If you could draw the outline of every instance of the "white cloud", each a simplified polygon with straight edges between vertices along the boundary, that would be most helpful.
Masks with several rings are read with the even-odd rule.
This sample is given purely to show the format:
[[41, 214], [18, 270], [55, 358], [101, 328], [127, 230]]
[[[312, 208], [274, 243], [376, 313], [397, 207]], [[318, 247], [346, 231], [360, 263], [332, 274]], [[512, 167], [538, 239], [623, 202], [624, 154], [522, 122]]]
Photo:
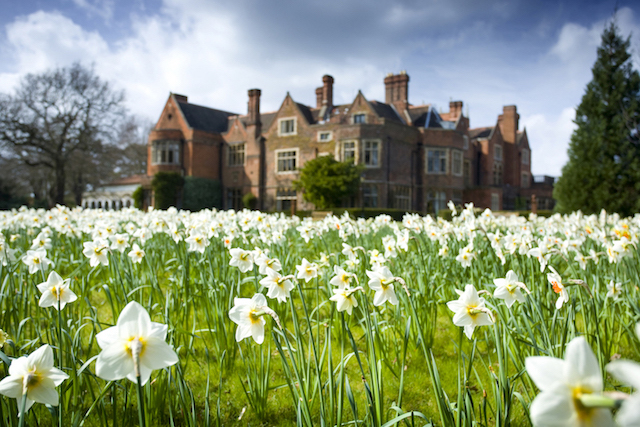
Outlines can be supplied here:
[[542, 175], [559, 176], [562, 168], [568, 159], [567, 152], [571, 135], [576, 126], [572, 121], [575, 117], [575, 108], [565, 108], [558, 117], [552, 117], [541, 113], [523, 117], [520, 124], [526, 128], [527, 134], [532, 146], [532, 173], [535, 175]]
[[[472, 126], [493, 126], [504, 105], [516, 104], [529, 133], [535, 174], [559, 175], [572, 127], [573, 108], [579, 103], [593, 63], [605, 19], [586, 26], [568, 22], [558, 29], [547, 20], [530, 31], [538, 38], [552, 31], [559, 31], [545, 50], [533, 49], [530, 41], [518, 43], [500, 35], [504, 25], [518, 13], [513, 2], [498, 1], [488, 8], [470, 0], [453, 2], [379, 1], [374, 5], [362, 0], [342, 1], [330, 4], [317, 0], [287, 2], [275, 9], [267, 1], [241, 0], [231, 3], [200, 0], [165, 0], [159, 12], [148, 16], [132, 15], [126, 37], [112, 43], [96, 31], [88, 30], [61, 13], [40, 11], [16, 19], [5, 27], [6, 37], [0, 48], [0, 92], [10, 92], [24, 74], [79, 61], [87, 65], [94, 64], [99, 76], [126, 90], [129, 108], [136, 114], [156, 120], [170, 91], [187, 95], [192, 102], [238, 113], [246, 112], [248, 88], [262, 88], [262, 112], [277, 109], [289, 90], [296, 101], [312, 105], [323, 73], [335, 76], [334, 102], [350, 103], [360, 88], [368, 99], [384, 100], [383, 75], [406, 69], [410, 76], [410, 103], [433, 103], [447, 110], [449, 98], [463, 100], [470, 109]], [[114, 15], [111, 0], [72, 0], [80, 7], [106, 19]], [[631, 10], [623, 7], [617, 15], [622, 34], [640, 34], [640, 28]]]

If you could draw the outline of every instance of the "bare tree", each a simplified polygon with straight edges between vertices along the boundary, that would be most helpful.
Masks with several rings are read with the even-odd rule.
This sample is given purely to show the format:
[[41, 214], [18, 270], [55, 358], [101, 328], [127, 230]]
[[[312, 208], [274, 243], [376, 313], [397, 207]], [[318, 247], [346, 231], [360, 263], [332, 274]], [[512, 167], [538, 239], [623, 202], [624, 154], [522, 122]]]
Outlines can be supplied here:
[[69, 163], [86, 160], [86, 156], [92, 156], [100, 152], [103, 145], [116, 142], [121, 123], [125, 117], [124, 93], [113, 89], [108, 82], [104, 82], [97, 76], [92, 68], [85, 68], [79, 62], [68, 67], [47, 71], [41, 74], [29, 74], [23, 79], [14, 95], [0, 95], [0, 144], [11, 153], [13, 158], [28, 166], [48, 169], [54, 177], [52, 188], [52, 202], [57, 203], [64, 203]]

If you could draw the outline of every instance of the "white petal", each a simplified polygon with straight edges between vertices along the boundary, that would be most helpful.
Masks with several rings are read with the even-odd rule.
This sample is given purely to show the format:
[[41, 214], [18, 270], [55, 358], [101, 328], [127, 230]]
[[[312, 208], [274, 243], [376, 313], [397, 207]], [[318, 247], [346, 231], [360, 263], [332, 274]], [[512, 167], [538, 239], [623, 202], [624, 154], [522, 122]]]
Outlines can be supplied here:
[[135, 301], [130, 301], [125, 307], [120, 314], [117, 323], [120, 337], [137, 337], [135, 336], [147, 337], [151, 328], [151, 322], [149, 314], [140, 304]]
[[152, 370], [161, 369], [174, 364], [178, 362], [178, 357], [174, 350], [164, 341], [156, 338], [150, 337], [145, 344], [144, 352], [141, 358], [141, 363]]
[[564, 384], [563, 374], [565, 369], [565, 361], [559, 358], [544, 356], [533, 356], [525, 358], [525, 365], [527, 372], [538, 388], [542, 391], [550, 390], [560, 384]]
[[640, 394], [636, 393], [626, 400], [622, 405], [616, 416], [616, 420], [617, 424], [621, 427], [637, 427], [640, 423]]
[[39, 301], [38, 305], [43, 308], [55, 306], [57, 309], [57, 299], [55, 295], [48, 289], [46, 289], [42, 294]]
[[109, 381], [114, 381], [125, 377], [134, 371], [134, 366], [132, 357], [127, 353], [124, 344], [107, 347], [99, 354], [96, 363], [96, 373], [99, 377]]
[[38, 367], [38, 370], [47, 370], [53, 367], [54, 363], [53, 355], [53, 351], [50, 346], [45, 344], [29, 355], [28, 358], [29, 365], [32, 366]]
[[53, 381], [49, 378], [44, 378], [34, 387], [30, 387], [27, 394], [28, 398], [36, 402], [44, 404], [48, 404], [54, 406], [58, 406], [58, 394], [56, 390]]
[[23, 385], [23, 381], [22, 377], [14, 376], [8, 376], [0, 381], [0, 394], [4, 395], [10, 398], [20, 398], [22, 394]]
[[63, 381], [69, 378], [69, 376], [65, 373], [59, 369], [55, 368], [51, 368], [47, 373], [47, 377], [51, 379], [53, 382], [55, 386], [59, 386]]
[[114, 326], [106, 329], [100, 332], [96, 335], [96, 339], [100, 348], [104, 350], [119, 340], [118, 328]]
[[567, 345], [565, 355], [565, 377], [567, 384], [574, 385], [582, 384], [587, 385], [591, 388], [592, 392], [600, 392], [603, 388], [603, 382], [598, 360], [584, 337], [576, 337]]
[[473, 320], [466, 310], [460, 310], [454, 315], [453, 320], [454, 325], [459, 326], [468, 326], [473, 324]]
[[506, 278], [506, 280], [510, 283], [515, 283], [518, 281], [518, 277], [516, 273], [511, 270], [507, 273]]
[[637, 389], [640, 389], [640, 364], [626, 360], [618, 360], [610, 363], [606, 366], [606, 370], [612, 374], [617, 379], [623, 383], [631, 386]]
[[165, 341], [167, 336], [168, 326], [165, 324], [163, 324], [155, 322], [151, 322], [151, 329], [149, 333], [149, 337], [154, 337], [159, 339], [163, 341]]
[[566, 387], [562, 386], [557, 388], [541, 392], [534, 400], [531, 405], [530, 410], [531, 419], [534, 426], [557, 427], [562, 427], [578, 425], [570, 422], [576, 414], [575, 413], [571, 395], [569, 391]]
[[255, 322], [251, 327], [251, 334], [253, 338], [257, 344], [262, 344], [264, 340], [264, 325], [260, 322]]

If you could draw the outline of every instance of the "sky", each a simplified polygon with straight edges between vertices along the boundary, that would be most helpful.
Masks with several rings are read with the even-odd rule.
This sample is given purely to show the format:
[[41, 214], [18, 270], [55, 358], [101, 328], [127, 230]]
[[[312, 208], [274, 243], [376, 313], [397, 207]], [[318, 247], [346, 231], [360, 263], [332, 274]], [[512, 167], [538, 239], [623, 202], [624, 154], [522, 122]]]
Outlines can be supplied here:
[[591, 74], [602, 31], [618, 7], [616, 18], [622, 35], [631, 37], [636, 70], [640, 68], [640, 1], [429, 0], [0, 0], [0, 93], [12, 93], [25, 75], [81, 62], [120, 90], [124, 90], [130, 112], [155, 123], [171, 91], [188, 96], [190, 102], [245, 115], [247, 108], [247, 89], [262, 89], [261, 111], [277, 111], [288, 91], [296, 102], [315, 106], [315, 88], [321, 86], [324, 73], [334, 76], [334, 104], [351, 103], [360, 89], [368, 100], [384, 101], [384, 75], [405, 70], [409, 76], [409, 102], [415, 105], [429, 103], [447, 112], [450, 100], [462, 100], [472, 127], [494, 126], [504, 105], [516, 105], [520, 116], [520, 129], [526, 128], [532, 150], [532, 174], [558, 176], [567, 158], [566, 152], [574, 125], [572, 121]]

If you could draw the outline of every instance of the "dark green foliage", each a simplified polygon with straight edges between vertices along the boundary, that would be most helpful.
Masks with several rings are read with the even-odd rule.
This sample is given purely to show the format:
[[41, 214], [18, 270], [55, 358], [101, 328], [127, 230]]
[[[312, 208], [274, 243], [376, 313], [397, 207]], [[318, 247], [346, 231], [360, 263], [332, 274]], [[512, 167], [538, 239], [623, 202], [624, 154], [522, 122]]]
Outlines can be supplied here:
[[243, 196], [243, 206], [248, 209], [254, 209], [256, 208], [258, 199], [257, 198], [253, 193], [249, 192]]
[[304, 199], [309, 202], [313, 203], [317, 209], [325, 209], [339, 206], [343, 199], [357, 195], [360, 183], [360, 179], [361, 167], [355, 165], [351, 162], [338, 162], [331, 156], [322, 156], [306, 162], [300, 173], [300, 180], [293, 182], [297, 190], [304, 190]]
[[143, 208], [144, 198], [144, 192], [143, 188], [140, 186], [133, 192], [132, 197], [134, 201], [134, 207], [138, 209], [142, 209]]
[[183, 208], [192, 211], [197, 211], [208, 208], [221, 208], [222, 192], [220, 182], [217, 180], [188, 176], [184, 178], [183, 203]]
[[158, 172], [154, 177], [151, 184], [154, 194], [154, 207], [157, 209], [166, 209], [177, 204], [179, 196], [184, 184], [184, 179], [178, 172]]
[[623, 40], [614, 21], [602, 33], [602, 43], [598, 50], [598, 57], [592, 69], [593, 79], [588, 85], [576, 113], [575, 122], [578, 126], [572, 135], [568, 153], [569, 161], [563, 168], [562, 175], [555, 186], [554, 195], [558, 202], [557, 211], [568, 212], [580, 209], [585, 213], [595, 213], [603, 209], [626, 216], [640, 211], [640, 143], [638, 131], [640, 126], [640, 75], [632, 67], [629, 38]]

